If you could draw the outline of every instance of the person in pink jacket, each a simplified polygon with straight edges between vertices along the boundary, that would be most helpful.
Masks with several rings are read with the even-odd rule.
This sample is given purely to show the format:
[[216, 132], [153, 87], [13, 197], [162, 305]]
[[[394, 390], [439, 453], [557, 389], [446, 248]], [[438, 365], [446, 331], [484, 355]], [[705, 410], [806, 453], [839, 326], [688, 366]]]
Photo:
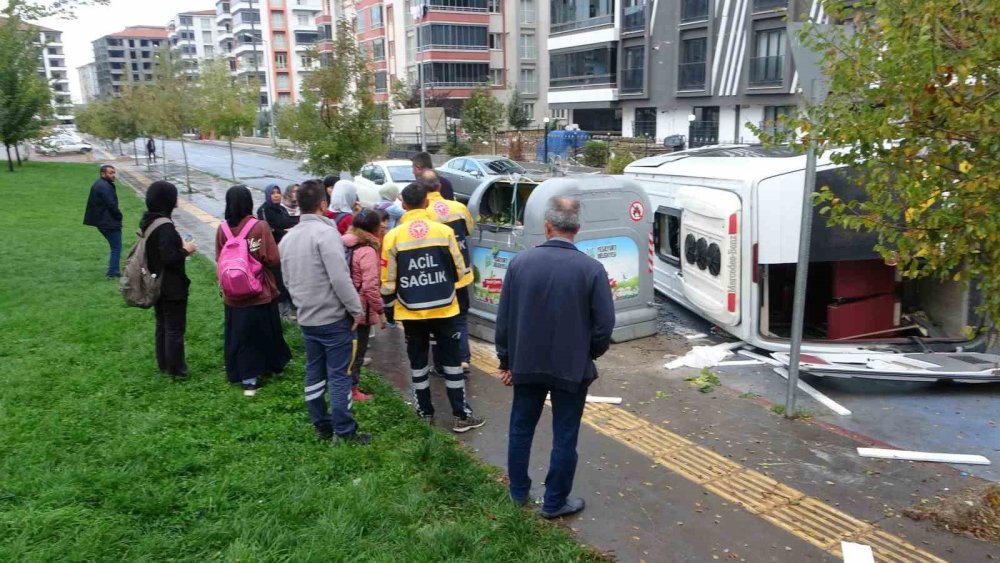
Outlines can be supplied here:
[[344, 247], [351, 252], [351, 261], [350, 268], [352, 280], [361, 300], [363, 313], [356, 331], [357, 345], [350, 371], [353, 382], [352, 398], [356, 401], [364, 401], [370, 399], [371, 395], [360, 392], [358, 388], [360, 369], [363, 364], [368, 345], [372, 327], [378, 324], [384, 330], [387, 326], [382, 297], [380, 293], [380, 243], [381, 217], [375, 210], [366, 208], [354, 216], [351, 227], [343, 238]]

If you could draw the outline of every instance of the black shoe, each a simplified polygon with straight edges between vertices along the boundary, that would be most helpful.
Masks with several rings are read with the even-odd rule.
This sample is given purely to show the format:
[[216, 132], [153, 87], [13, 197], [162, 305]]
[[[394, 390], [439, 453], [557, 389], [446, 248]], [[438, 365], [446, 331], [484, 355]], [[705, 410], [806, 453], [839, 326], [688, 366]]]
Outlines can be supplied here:
[[345, 443], [361, 445], [369, 445], [372, 440], [372, 435], [367, 433], [355, 432], [345, 436], [334, 436], [333, 441], [334, 445], [338, 445], [342, 443]]
[[333, 440], [334, 433], [332, 429], [327, 427], [314, 426], [314, 431], [317, 436], [320, 440], [327, 441]]
[[243, 392], [244, 397], [254, 397], [259, 389], [259, 384], [242, 384]]
[[543, 518], [550, 519], [571, 515], [582, 511], [585, 507], [585, 502], [582, 498], [576, 497], [568, 497], [562, 507], [552, 512], [547, 512], [543, 509], [538, 512]]
[[455, 417], [452, 430], [457, 433], [463, 433], [476, 428], [482, 427], [485, 423], [485, 419], [477, 417], [469, 413], [465, 418]]

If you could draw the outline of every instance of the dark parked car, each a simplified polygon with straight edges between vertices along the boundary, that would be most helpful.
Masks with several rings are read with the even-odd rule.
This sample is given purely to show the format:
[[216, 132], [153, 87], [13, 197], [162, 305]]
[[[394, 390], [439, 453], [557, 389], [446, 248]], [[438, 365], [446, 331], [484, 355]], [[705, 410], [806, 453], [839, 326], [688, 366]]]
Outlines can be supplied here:
[[489, 177], [509, 175], [517, 173], [528, 176], [532, 174], [515, 162], [505, 157], [476, 155], [463, 157], [453, 158], [437, 169], [438, 173], [448, 179], [452, 184], [456, 198], [466, 203], [481, 183]]

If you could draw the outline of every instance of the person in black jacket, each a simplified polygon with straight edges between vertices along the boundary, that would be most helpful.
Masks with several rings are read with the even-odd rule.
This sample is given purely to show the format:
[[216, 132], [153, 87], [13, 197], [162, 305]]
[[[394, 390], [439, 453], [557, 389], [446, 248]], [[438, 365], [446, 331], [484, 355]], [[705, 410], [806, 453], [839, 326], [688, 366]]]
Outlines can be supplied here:
[[528, 470], [533, 436], [547, 395], [551, 393], [552, 415], [552, 452], [541, 515], [547, 519], [577, 513], [584, 508], [583, 498], [570, 498], [577, 461], [577, 440], [588, 387], [598, 377], [594, 361], [608, 350], [615, 321], [614, 303], [607, 274], [601, 263], [578, 250], [572, 242], [580, 227], [580, 203], [573, 198], [557, 197], [549, 201], [545, 214], [546, 243], [520, 253], [511, 262], [503, 281], [496, 323], [495, 342], [503, 383], [515, 387], [509, 429], [508, 464], [510, 496], [519, 504], [526, 503], [531, 485]]
[[[434, 170], [432, 159], [429, 153], [425, 152], [420, 152], [411, 159], [413, 173], [415, 178], [419, 178], [422, 172], [426, 170]], [[440, 187], [439, 192], [444, 199], [451, 200], [455, 200], [454, 190], [449, 180], [443, 176], [439, 176]]]
[[[282, 205], [282, 193], [280, 187], [275, 184], [269, 184], [265, 189], [265, 200], [257, 212], [257, 218], [268, 223], [276, 244], [280, 242], [289, 229], [297, 225], [299, 221], [299, 216], [291, 216], [287, 208]], [[283, 281], [280, 263], [271, 267], [279, 292], [278, 302], [279, 312], [282, 316], [294, 317], [294, 310], [289, 293]]]
[[[147, 235], [146, 252], [147, 265], [150, 271], [159, 274], [161, 281], [161, 293], [154, 306], [156, 322], [155, 338], [156, 358], [160, 373], [179, 378], [187, 377], [188, 371], [185, 359], [184, 338], [186, 327], [186, 311], [190, 282], [185, 271], [186, 258], [195, 252], [198, 246], [192, 241], [182, 241], [173, 223], [169, 222], [161, 225]], [[139, 228], [143, 231], [159, 218], [170, 218], [177, 204], [178, 193], [174, 184], [164, 181], [157, 181], [150, 185], [146, 193], [147, 212], [142, 217]]]
[[117, 279], [120, 275], [122, 214], [119, 208], [115, 184], [116, 170], [112, 165], [101, 165], [100, 170], [100, 177], [92, 186], [89, 194], [83, 224], [96, 227], [107, 240], [110, 248], [110, 252], [106, 276], [110, 279]]

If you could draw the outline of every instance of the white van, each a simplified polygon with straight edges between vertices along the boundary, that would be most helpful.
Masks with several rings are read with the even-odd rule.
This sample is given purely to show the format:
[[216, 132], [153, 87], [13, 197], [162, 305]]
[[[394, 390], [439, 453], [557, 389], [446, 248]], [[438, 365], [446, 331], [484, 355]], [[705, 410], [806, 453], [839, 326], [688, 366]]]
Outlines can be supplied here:
[[[640, 181], [650, 199], [655, 256], [654, 283], [656, 290], [753, 346], [774, 352], [774, 357], [787, 363], [795, 268], [797, 260], [806, 157], [782, 148], [735, 145], [708, 147], [642, 159], [626, 167], [625, 174]], [[802, 369], [823, 375], [881, 374], [887, 378], [924, 378], [999, 379], [998, 356], [984, 353], [988, 336], [970, 337], [984, 320], [975, 314], [976, 296], [958, 282], [930, 280], [904, 280], [874, 251], [875, 235], [828, 226], [816, 208], [814, 219], [803, 343]], [[861, 199], [865, 194], [851, 178], [850, 169], [819, 158], [816, 186], [828, 186], [842, 199]]]

